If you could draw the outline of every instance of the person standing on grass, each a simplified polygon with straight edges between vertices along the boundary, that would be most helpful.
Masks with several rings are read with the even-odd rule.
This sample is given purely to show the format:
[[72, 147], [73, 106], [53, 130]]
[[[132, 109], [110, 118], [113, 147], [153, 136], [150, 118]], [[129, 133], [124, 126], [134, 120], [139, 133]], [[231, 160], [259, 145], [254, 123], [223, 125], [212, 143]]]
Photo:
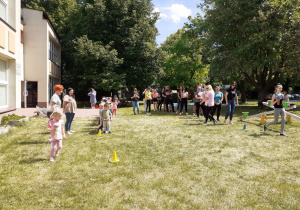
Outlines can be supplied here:
[[279, 83], [275, 86], [275, 94], [273, 94], [272, 98], [271, 105], [274, 106], [274, 121], [267, 123], [269, 124], [264, 125], [264, 130], [266, 133], [268, 126], [272, 125], [277, 124], [279, 117], [280, 114], [281, 116], [281, 125], [280, 136], [286, 136], [288, 135], [284, 134], [284, 130], [286, 118], [286, 113], [283, 104], [284, 95], [282, 93], [283, 86]]
[[179, 110], [182, 110], [180, 109], [181, 101], [181, 96], [183, 87], [181, 85], [177, 91], [177, 97], [178, 95], [177, 100], [177, 110], [176, 114], [178, 114]]
[[106, 133], [112, 134], [111, 133], [111, 126], [112, 114], [110, 110], [109, 109], [109, 103], [105, 103], [104, 108], [105, 109], [101, 112], [101, 116], [103, 123], [103, 129], [105, 130], [107, 127]]
[[152, 102], [153, 100], [154, 111], [158, 111], [158, 99], [157, 99], [159, 94], [158, 94], [156, 89], [154, 89], [153, 92], [153, 97]]
[[204, 99], [201, 103], [203, 104], [204, 102], [206, 107], [205, 109], [207, 110], [205, 110], [206, 112], [204, 124], [207, 124], [208, 118], [212, 121], [215, 125], [217, 121], [213, 118], [213, 114], [211, 113], [213, 113], [214, 103], [214, 92], [211, 85], [207, 85], [206, 88], [206, 94]]
[[201, 92], [202, 87], [203, 86], [199, 85], [198, 84], [197, 89], [194, 95], [195, 97], [196, 111], [197, 117], [199, 120], [200, 116], [200, 108], [201, 104], [200, 104], [203, 99], [203, 92]]
[[139, 106], [139, 97], [140, 99], [138, 92], [137, 93], [137, 88], [134, 88], [134, 93], [132, 97], [131, 96], [133, 107], [134, 116], [135, 114], [136, 116], [135, 107], [137, 107], [137, 111], [138, 115], [140, 113]]
[[50, 161], [53, 162], [54, 160], [54, 155], [55, 145], [57, 149], [56, 150], [55, 157], [59, 156], [59, 152], [61, 148], [62, 150], [62, 139], [66, 139], [66, 137], [63, 126], [64, 123], [62, 119], [61, 121], [62, 114], [60, 110], [56, 110], [51, 114], [50, 119], [48, 122], [48, 126], [47, 130], [50, 131], [51, 135], [51, 140]]
[[158, 99], [158, 111], [161, 111], [162, 103], [163, 103], [162, 100], [161, 94], [158, 94], [157, 101]]
[[145, 94], [146, 106], [146, 114], [152, 115], [151, 114], [151, 105], [152, 95], [153, 93], [151, 92], [151, 88], [149, 87], [142, 93]]
[[[233, 114], [235, 109], [235, 106], [239, 106], [238, 101], [238, 99], [236, 87], [236, 83], [235, 81], [231, 83], [230, 87], [226, 92], [225, 99], [227, 108], [227, 112], [225, 116], [224, 124], [226, 124], [226, 122], [229, 115], [230, 117], [230, 119], [229, 124], [233, 125], [232, 118], [233, 118]], [[236, 99], [236, 104], [235, 102]]]
[[164, 111], [166, 111], [166, 97], [164, 93], [165, 91], [165, 87], [163, 87], [161, 92], [162, 102], [162, 103], [164, 107]]
[[166, 86], [164, 93], [164, 94], [166, 97], [166, 104], [167, 112], [169, 112], [169, 104], [170, 104], [172, 108], [172, 112], [176, 112], [174, 110], [174, 106], [173, 102], [172, 97], [173, 92], [171, 88], [170, 90], [170, 86]]
[[118, 98], [114, 98], [114, 102], [112, 104], [112, 117], [114, 113], [115, 115], [116, 118], [117, 116], [116, 112], [117, 113], [118, 99]]
[[188, 115], [187, 109], [187, 105], [188, 93], [186, 90], [186, 87], [182, 87], [181, 98], [181, 106], [180, 115], [182, 114], [183, 108], [184, 107], [185, 107], [186, 115]]
[[61, 100], [59, 96], [62, 94], [64, 87], [61, 85], [55, 85], [54, 88], [55, 93], [53, 95], [50, 100], [49, 107], [47, 111], [47, 117], [50, 118], [50, 116], [53, 112], [61, 109]]
[[95, 106], [97, 102], [96, 95], [96, 91], [92, 88], [91, 87], [89, 94], [88, 92], [88, 96], [90, 96], [90, 101], [92, 110], [93, 109], [95, 109]]
[[220, 92], [220, 89], [217, 85], [215, 89], [216, 90], [214, 98], [214, 105], [215, 103], [212, 115], [214, 116], [214, 115], [217, 109], [217, 119], [215, 119], [219, 122], [220, 121], [219, 118], [222, 105], [223, 98], [223, 94], [224, 93]]
[[63, 112], [64, 112], [66, 116], [65, 131], [67, 134], [71, 134], [75, 132], [76, 131], [71, 130], [72, 122], [74, 118], [75, 114], [75, 113], [77, 106], [75, 99], [73, 97], [74, 90], [72, 88], [68, 88], [67, 90], [67, 94], [64, 96], [63, 101]]

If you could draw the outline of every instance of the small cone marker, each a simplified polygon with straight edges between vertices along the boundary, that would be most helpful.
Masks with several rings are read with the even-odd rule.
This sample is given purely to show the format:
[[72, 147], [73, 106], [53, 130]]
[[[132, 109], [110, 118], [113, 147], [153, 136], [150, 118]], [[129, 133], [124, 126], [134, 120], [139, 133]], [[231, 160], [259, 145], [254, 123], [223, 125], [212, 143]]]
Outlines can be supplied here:
[[245, 123], [243, 129], [243, 130], [247, 130], [246, 125]]
[[101, 131], [101, 129], [99, 129], [98, 134], [98, 136], [102, 136]]
[[118, 162], [120, 161], [117, 157], [117, 155], [115, 151], [113, 153], [113, 157], [112, 161], [110, 159], [109, 162]]

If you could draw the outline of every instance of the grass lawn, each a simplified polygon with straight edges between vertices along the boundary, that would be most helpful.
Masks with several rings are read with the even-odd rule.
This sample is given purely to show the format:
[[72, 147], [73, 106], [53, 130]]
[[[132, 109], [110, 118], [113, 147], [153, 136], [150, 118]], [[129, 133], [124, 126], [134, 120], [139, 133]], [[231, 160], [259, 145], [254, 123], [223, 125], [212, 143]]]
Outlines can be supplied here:
[[[260, 117], [246, 121], [247, 130], [242, 130], [244, 122], [237, 122], [243, 111], [250, 111], [250, 115], [262, 112], [252, 103], [248, 103], [236, 109], [234, 117], [234, 125], [203, 125], [203, 117], [199, 120], [192, 115], [176, 116], [172, 114], [152, 112], [151, 116], [143, 114], [134, 116], [131, 108], [122, 108], [118, 110], [118, 117], [112, 121], [112, 134], [97, 136], [97, 120], [92, 118], [75, 119], [73, 129], [78, 131], [63, 141], [63, 148], [60, 155], [53, 163], [49, 162], [50, 145], [47, 141], [50, 133], [46, 132], [47, 118], [33, 118], [25, 125], [12, 129], [9, 133], [0, 136], [0, 209], [52, 209], [56, 208], [73, 209], [234, 209], [300, 209], [300, 120], [294, 119], [286, 125], [285, 132], [289, 137], [279, 137], [280, 124], [270, 127], [267, 133], [263, 133], [263, 127], [259, 125]], [[117, 152], [120, 163], [109, 163], [107, 159], [112, 158], [113, 151]], [[225, 107], [223, 107], [221, 120], [224, 119]], [[299, 107], [294, 113], [300, 116]]]

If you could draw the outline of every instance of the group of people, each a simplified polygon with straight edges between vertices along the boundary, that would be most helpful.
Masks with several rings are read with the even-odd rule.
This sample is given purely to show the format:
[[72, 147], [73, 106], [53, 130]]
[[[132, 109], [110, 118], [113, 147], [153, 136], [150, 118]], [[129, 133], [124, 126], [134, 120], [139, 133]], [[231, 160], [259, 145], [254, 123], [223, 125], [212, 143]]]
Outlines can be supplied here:
[[[50, 132], [50, 136], [49, 140], [51, 143], [50, 157], [50, 161], [54, 161], [54, 157], [59, 156], [59, 152], [62, 147], [62, 139], [66, 139], [66, 133], [71, 135], [75, 132], [71, 128], [77, 106], [77, 103], [73, 97], [74, 91], [72, 88], [68, 88], [66, 94], [63, 99], [63, 105], [60, 98], [60, 97], [64, 89], [63, 85], [55, 85], [54, 88], [55, 93], [53, 95], [50, 100], [49, 107], [47, 111], [47, 115], [49, 119], [48, 124], [47, 130]], [[66, 123], [61, 119], [64, 113], [66, 117]], [[55, 146], [56, 146], [56, 150], [54, 155]]]
[[[194, 92], [194, 97], [193, 116], [196, 112], [198, 118], [200, 118], [200, 112], [205, 118], [204, 124], [207, 124], [209, 118], [214, 124], [220, 121], [220, 112], [222, 107], [222, 103], [224, 99], [223, 94], [218, 86], [216, 87], [214, 92], [211, 85], [207, 85], [204, 87], [200, 82]], [[175, 113], [173, 99], [172, 100], [173, 90], [168, 86], [164, 86], [160, 92], [155, 89], [151, 89], [150, 87], [146, 88], [143, 93], [145, 96], [144, 102], [146, 114], [151, 115], [151, 101], [153, 104], [154, 111], [161, 111], [163, 105], [163, 110], [169, 112], [169, 110]], [[224, 124], [226, 124], [229, 116], [229, 124], [233, 124], [232, 120], [234, 111], [236, 106], [238, 106], [238, 98], [236, 88], [236, 82], [232, 82], [229, 89], [226, 91], [225, 98], [227, 108], [227, 112], [225, 116]], [[183, 109], [185, 109], [185, 114], [188, 115], [188, 111], [187, 107], [188, 103], [188, 99], [190, 95], [186, 87], [181, 86], [177, 91], [177, 110], [176, 114], [183, 115]], [[134, 93], [132, 97], [133, 109], [134, 114], [136, 114], [135, 108], [136, 106], [139, 114], [139, 106], [137, 102], [140, 97], [137, 92], [137, 89], [134, 89]], [[217, 119], [213, 118], [216, 112]]]

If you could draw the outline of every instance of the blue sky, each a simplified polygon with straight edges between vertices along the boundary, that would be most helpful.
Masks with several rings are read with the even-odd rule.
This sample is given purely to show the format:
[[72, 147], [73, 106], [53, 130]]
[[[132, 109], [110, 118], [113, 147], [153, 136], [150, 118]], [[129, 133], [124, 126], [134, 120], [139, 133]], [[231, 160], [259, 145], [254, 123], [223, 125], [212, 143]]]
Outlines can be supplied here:
[[165, 41], [167, 37], [174, 33], [179, 29], [183, 27], [185, 22], [189, 22], [188, 21], [187, 17], [190, 16], [195, 17], [197, 13], [203, 14], [199, 8], [197, 8], [197, 4], [201, 3], [203, 1], [201, 0], [153, 0], [152, 2], [154, 5], [155, 11], [161, 13], [160, 17], [161, 19], [156, 23], [156, 27], [157, 27], [160, 35], [159, 36], [158, 35], [156, 40], [159, 45]]

